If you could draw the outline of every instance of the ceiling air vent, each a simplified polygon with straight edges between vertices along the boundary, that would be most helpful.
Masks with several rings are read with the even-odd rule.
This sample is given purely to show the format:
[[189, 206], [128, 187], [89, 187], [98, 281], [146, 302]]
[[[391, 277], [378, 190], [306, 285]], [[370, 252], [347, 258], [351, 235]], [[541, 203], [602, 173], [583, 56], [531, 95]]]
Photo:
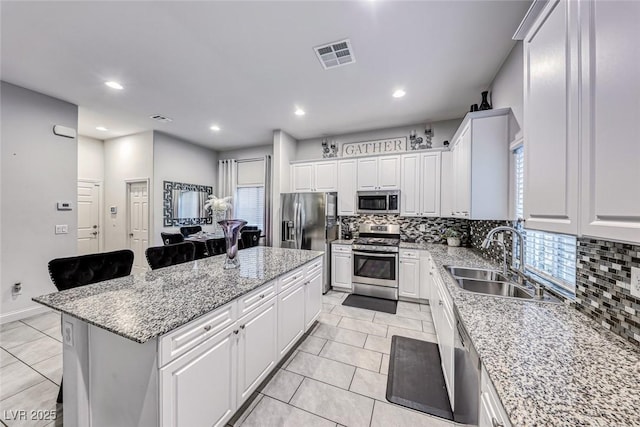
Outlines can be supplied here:
[[329, 69], [350, 64], [355, 62], [355, 58], [349, 38], [344, 40], [335, 42], [328, 44], [315, 47], [314, 50], [324, 69]]
[[150, 118], [163, 123], [168, 123], [174, 121], [171, 118], [157, 114], [155, 115], [150, 116]]

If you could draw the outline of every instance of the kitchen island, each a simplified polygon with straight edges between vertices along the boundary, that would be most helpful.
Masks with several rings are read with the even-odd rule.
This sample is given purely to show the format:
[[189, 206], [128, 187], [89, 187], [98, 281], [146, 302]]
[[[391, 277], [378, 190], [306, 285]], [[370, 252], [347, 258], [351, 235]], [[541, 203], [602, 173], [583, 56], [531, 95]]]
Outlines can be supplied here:
[[322, 306], [323, 252], [261, 247], [239, 251], [241, 267], [235, 270], [223, 270], [224, 256], [213, 257], [34, 298], [37, 302], [62, 312], [64, 400], [64, 426], [175, 426], [224, 425], [317, 319]]

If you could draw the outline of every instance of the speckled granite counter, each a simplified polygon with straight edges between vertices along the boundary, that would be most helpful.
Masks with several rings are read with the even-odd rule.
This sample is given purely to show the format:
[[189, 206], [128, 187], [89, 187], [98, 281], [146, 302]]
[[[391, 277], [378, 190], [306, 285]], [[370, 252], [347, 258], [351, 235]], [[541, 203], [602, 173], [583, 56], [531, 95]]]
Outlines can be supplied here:
[[239, 251], [240, 269], [223, 270], [224, 255], [209, 258], [112, 280], [37, 297], [32, 300], [134, 341], [143, 343], [179, 327], [245, 294], [267, 282], [316, 258], [322, 256], [324, 252], [264, 247], [256, 247]]
[[452, 265], [498, 268], [494, 264], [478, 256], [476, 252], [466, 248], [450, 248], [445, 245], [401, 243], [402, 248], [422, 249], [429, 251], [449, 291], [466, 328], [514, 426], [640, 426], [640, 350], [596, 323], [567, 304], [553, 304], [492, 297], [462, 291], [442, 265]]
[[333, 244], [337, 244], [350, 245], [352, 244], [354, 240], [353, 239], [347, 240], [342, 239], [338, 239], [331, 242]]

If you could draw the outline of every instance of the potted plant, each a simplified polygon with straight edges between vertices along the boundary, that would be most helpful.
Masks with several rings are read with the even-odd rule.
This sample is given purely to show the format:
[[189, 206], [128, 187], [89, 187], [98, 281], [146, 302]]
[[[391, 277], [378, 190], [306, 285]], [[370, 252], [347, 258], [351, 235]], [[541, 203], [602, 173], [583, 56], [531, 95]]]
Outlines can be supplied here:
[[447, 240], [447, 242], [448, 246], [457, 247], [461, 245], [461, 239], [460, 241], [461, 234], [459, 231], [454, 228], [447, 228], [443, 234], [443, 235]]

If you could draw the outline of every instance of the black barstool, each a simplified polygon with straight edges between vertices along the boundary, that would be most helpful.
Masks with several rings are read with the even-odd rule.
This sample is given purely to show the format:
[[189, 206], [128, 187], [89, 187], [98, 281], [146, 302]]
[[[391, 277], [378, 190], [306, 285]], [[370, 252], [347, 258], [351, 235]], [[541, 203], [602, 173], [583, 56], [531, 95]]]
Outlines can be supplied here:
[[199, 232], [203, 230], [201, 226], [183, 226], [185, 227], [180, 227], [180, 232], [184, 237], [188, 237], [191, 235]]
[[163, 246], [153, 247], [148, 247], [145, 253], [148, 263], [152, 270], [195, 260], [195, 246], [193, 242], [183, 242], [181, 243], [171, 244]]
[[161, 232], [161, 237], [164, 244], [167, 245], [171, 244], [180, 243], [184, 241], [184, 236], [180, 233], [169, 233]]
[[219, 238], [215, 239], [209, 239], [206, 241], [207, 251], [210, 257], [211, 256], [217, 255], [225, 253], [226, 249], [226, 244], [224, 238]]

